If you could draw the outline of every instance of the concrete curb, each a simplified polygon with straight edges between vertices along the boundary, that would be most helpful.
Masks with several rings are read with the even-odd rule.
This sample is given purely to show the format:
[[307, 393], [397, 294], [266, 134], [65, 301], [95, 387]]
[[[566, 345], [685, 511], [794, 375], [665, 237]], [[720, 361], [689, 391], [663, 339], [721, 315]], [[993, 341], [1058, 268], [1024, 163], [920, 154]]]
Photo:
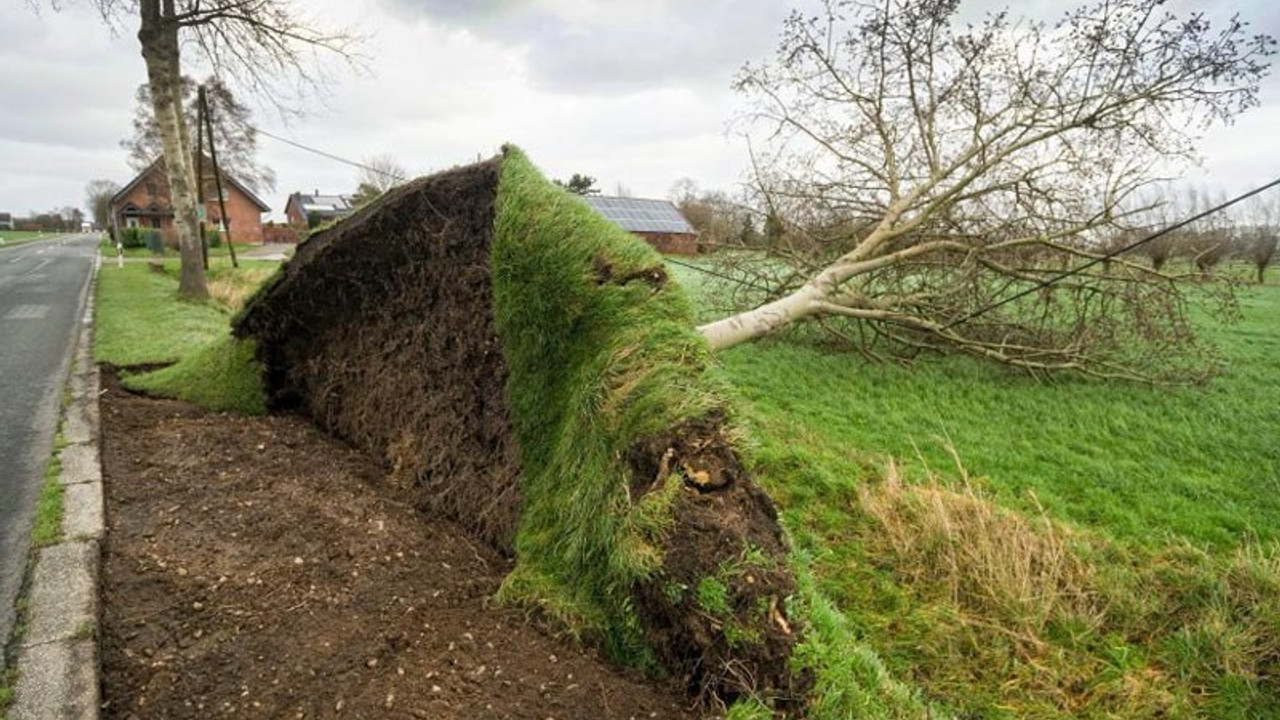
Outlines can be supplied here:
[[99, 373], [91, 357], [92, 321], [99, 260], [87, 285], [84, 318], [77, 339], [71, 374], [67, 383], [70, 401], [63, 411], [62, 432], [67, 444], [61, 451], [62, 470], [58, 480], [64, 487], [63, 503], [62, 542], [36, 551], [26, 614], [27, 629], [18, 648], [16, 694], [9, 716], [14, 720], [98, 720], [100, 703], [98, 637], [100, 541], [105, 531], [104, 501], [100, 460]]

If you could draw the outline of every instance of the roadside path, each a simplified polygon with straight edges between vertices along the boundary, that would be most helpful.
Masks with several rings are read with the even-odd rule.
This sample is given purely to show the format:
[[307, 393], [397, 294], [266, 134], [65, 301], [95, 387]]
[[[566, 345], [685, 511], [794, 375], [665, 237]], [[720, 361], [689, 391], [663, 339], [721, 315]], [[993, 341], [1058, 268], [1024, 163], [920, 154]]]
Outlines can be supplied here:
[[32, 518], [43, 475], [44, 464], [51, 452], [59, 403], [72, 344], [83, 313], [84, 294], [97, 252], [97, 234], [57, 236], [0, 249], [0, 641], [7, 645], [12, 631], [15, 605], [28, 554]]

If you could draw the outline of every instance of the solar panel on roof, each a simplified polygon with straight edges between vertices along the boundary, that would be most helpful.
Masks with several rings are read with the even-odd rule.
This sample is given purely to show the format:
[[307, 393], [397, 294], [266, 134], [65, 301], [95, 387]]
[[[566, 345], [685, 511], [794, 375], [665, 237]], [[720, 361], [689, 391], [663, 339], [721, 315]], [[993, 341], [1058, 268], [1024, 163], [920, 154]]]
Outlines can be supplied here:
[[694, 233], [693, 229], [672, 203], [665, 200], [588, 196], [583, 199], [601, 214], [628, 231], [642, 232]]

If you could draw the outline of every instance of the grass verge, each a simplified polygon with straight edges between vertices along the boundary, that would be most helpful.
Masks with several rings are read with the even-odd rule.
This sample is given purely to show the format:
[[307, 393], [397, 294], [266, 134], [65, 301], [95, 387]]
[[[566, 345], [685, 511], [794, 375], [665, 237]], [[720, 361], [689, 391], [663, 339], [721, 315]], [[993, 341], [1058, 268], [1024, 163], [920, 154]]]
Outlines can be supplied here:
[[242, 263], [241, 268], [213, 267], [207, 276], [211, 299], [198, 303], [178, 297], [175, 262], [166, 262], [159, 270], [136, 262], [121, 268], [104, 264], [98, 280], [97, 315], [94, 350], [95, 360], [123, 367], [142, 365], [168, 365], [155, 371], [126, 375], [125, 387], [150, 394], [187, 400], [213, 410], [255, 414], [265, 413], [265, 397], [261, 386], [260, 367], [253, 356], [252, 342], [233, 339], [230, 334], [230, 319], [255, 289], [275, 271], [276, 263]]

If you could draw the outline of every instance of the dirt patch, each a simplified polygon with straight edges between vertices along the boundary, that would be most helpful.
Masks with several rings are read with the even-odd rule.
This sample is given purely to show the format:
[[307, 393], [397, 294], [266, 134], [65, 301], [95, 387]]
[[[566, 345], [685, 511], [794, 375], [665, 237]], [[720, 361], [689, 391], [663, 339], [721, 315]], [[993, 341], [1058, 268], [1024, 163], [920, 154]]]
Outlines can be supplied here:
[[543, 634], [518, 610], [490, 606], [489, 601], [510, 566], [506, 558], [470, 538], [458, 525], [417, 512], [413, 493], [390, 484], [378, 464], [295, 416], [248, 418], [208, 413], [182, 402], [148, 399], [122, 391], [112, 373], [105, 373], [102, 406], [108, 533], [104, 547], [102, 635], [105, 719], [244, 717], [260, 718], [694, 718], [683, 691], [655, 686], [613, 669], [596, 656]]
[[426, 510], [447, 514], [502, 551], [510, 555], [521, 508], [518, 449], [511, 428], [504, 394], [507, 372], [493, 325], [489, 251], [493, 230], [499, 163], [495, 160], [417, 180], [384, 195], [373, 206], [302, 243], [269, 293], [271, 302], [255, 302], [237, 324], [237, 333], [254, 336], [267, 371], [268, 391], [275, 405], [301, 405], [320, 426], [381, 458], [397, 483], [415, 490], [415, 501]]

